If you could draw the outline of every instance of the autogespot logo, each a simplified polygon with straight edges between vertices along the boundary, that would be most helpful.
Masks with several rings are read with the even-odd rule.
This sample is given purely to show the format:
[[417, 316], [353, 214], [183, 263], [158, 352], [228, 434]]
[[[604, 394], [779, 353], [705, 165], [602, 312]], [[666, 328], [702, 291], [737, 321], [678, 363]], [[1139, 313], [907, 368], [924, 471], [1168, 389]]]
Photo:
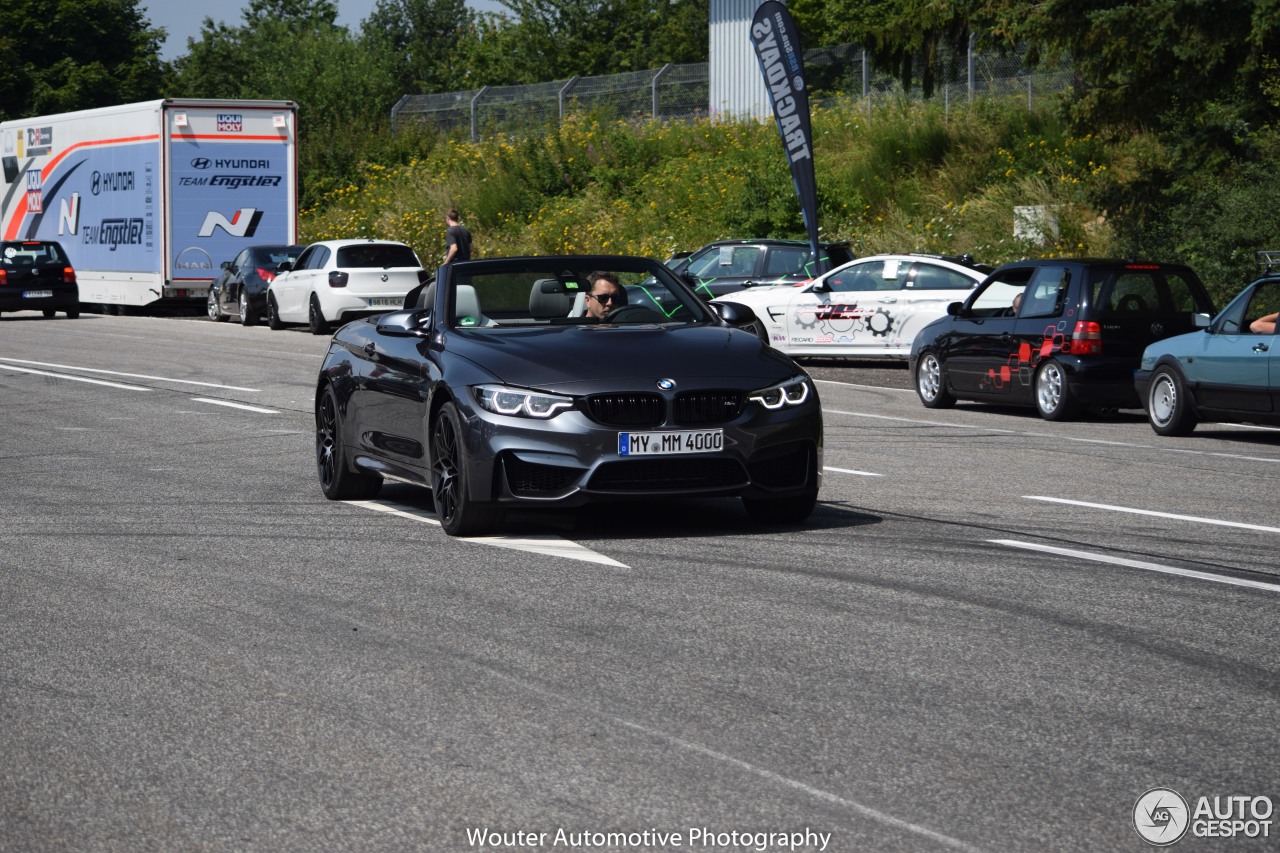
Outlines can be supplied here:
[[1185, 834], [1189, 825], [1189, 812], [1186, 800], [1172, 789], [1158, 787], [1149, 790], [1137, 799], [1133, 811], [1133, 821], [1135, 829], [1144, 840], [1155, 846], [1167, 846], [1178, 842]]

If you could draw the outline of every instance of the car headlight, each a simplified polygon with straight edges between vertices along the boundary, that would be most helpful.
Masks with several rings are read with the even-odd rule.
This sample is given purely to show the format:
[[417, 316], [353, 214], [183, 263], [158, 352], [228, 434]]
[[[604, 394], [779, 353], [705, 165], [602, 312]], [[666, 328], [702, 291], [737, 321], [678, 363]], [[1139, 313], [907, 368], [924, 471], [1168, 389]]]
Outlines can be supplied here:
[[548, 419], [573, 406], [572, 398], [502, 386], [486, 385], [473, 388], [477, 403], [484, 409], [495, 414], [542, 419]]
[[774, 410], [790, 406], [797, 406], [802, 404], [807, 400], [810, 393], [810, 387], [808, 377], [798, 376], [777, 384], [752, 393], [747, 397], [751, 401], [758, 402], [767, 409]]

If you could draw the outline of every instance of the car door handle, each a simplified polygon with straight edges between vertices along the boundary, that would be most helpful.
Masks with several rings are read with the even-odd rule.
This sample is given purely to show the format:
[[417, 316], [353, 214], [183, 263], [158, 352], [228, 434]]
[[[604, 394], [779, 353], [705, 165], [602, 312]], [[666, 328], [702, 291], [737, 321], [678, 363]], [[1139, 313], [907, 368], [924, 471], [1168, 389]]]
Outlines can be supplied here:
[[894, 297], [881, 297], [878, 301], [882, 303], [896, 303], [898, 298]]
[[1253, 346], [1252, 349], [1255, 352], [1269, 352], [1269, 346], [1265, 343], [1258, 343]]

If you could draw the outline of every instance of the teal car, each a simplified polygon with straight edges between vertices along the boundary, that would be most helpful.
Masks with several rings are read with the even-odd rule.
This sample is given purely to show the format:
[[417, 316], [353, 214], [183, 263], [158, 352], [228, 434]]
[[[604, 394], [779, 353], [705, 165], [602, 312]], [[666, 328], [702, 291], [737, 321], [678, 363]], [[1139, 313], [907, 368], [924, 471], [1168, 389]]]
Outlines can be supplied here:
[[1165, 436], [1188, 435], [1201, 420], [1280, 425], [1280, 342], [1276, 333], [1276, 321], [1280, 306], [1280, 271], [1272, 272], [1268, 266], [1265, 275], [1250, 285], [1212, 319], [1200, 314], [1201, 330], [1152, 342], [1144, 351], [1140, 365], [1134, 376], [1135, 386], [1154, 432]]

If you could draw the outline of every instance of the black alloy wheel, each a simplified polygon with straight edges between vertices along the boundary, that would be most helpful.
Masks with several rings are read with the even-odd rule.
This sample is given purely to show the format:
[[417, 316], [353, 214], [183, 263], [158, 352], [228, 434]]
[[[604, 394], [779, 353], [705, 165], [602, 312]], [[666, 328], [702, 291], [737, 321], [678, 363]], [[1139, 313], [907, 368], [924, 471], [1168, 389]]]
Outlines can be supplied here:
[[454, 402], [445, 403], [435, 419], [432, 438], [432, 457], [431, 486], [437, 515], [446, 533], [453, 536], [471, 536], [480, 535], [493, 529], [501, 520], [501, 511], [491, 504], [474, 500], [470, 495], [466, 476], [466, 457], [460, 416]]
[[314, 335], [321, 335], [328, 334], [330, 330], [328, 322], [323, 315], [322, 310], [317, 297], [313, 294], [310, 300], [308, 318], [308, 325], [310, 332]]
[[341, 437], [341, 422], [335, 394], [331, 386], [327, 386], [321, 396], [316, 409], [316, 460], [318, 476], [323, 493], [331, 500], [366, 500], [375, 497], [382, 486], [382, 477], [353, 471], [349, 468]]
[[267, 324], [270, 329], [277, 331], [284, 328], [284, 324], [280, 319], [277, 304], [274, 295], [268, 294], [267, 301]]

